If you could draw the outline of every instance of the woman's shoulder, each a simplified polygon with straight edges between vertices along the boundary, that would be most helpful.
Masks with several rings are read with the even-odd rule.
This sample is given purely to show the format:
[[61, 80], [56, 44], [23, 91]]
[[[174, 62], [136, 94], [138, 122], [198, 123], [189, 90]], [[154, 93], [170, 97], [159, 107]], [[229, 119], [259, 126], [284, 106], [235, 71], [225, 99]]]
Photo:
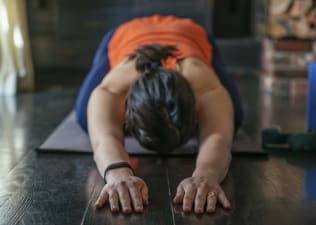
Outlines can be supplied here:
[[126, 58], [108, 72], [105, 76], [101, 84], [101, 87], [107, 88], [109, 90], [113, 93], [118, 94], [126, 94], [128, 91], [130, 87], [141, 75], [136, 71], [135, 64], [135, 60], [130, 60]]
[[213, 68], [208, 65], [199, 59], [194, 57], [189, 57], [180, 61], [178, 64], [179, 71], [189, 83], [195, 95], [203, 94], [204, 93], [211, 90], [222, 86]]

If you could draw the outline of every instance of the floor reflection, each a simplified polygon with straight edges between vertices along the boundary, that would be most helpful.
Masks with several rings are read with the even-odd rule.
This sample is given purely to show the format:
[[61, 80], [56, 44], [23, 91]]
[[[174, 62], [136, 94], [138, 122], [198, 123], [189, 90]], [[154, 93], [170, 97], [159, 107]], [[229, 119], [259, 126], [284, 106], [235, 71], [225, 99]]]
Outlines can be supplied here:
[[26, 124], [31, 114], [25, 111], [33, 106], [31, 97], [24, 99], [27, 101], [23, 101], [23, 105], [19, 105], [18, 102], [17, 97], [0, 97], [0, 151], [1, 155], [0, 160], [0, 175], [5, 175], [9, 170], [15, 166], [17, 162], [20, 158], [23, 153], [23, 149], [25, 148], [26, 138]]
[[261, 93], [260, 96], [260, 110], [261, 126], [262, 128], [273, 127], [279, 127], [285, 132], [306, 132], [306, 97], [302, 96], [272, 96], [271, 94]]
[[260, 90], [258, 78], [257, 76], [250, 75], [246, 75], [241, 77], [236, 77], [236, 79], [243, 103], [244, 115], [244, 120], [243, 127], [244, 129], [250, 137], [259, 142], [261, 141], [261, 130], [264, 128], [278, 127], [285, 132], [306, 132], [306, 96], [276, 96]]

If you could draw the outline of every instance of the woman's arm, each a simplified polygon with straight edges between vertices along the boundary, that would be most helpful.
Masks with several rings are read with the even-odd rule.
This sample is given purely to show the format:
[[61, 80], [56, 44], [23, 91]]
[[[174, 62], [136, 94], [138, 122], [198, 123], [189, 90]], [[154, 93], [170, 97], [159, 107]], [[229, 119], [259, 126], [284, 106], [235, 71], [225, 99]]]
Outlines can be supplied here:
[[[125, 110], [125, 99], [130, 83], [137, 78], [137, 75], [126, 76], [126, 67], [118, 67], [109, 73], [103, 81], [93, 92], [90, 98], [88, 106], [88, 128], [93, 150], [95, 162], [102, 178], [106, 167], [112, 163], [121, 162], [129, 162], [129, 158], [123, 144], [124, 140], [123, 126]], [[96, 203], [96, 207], [101, 207], [109, 201], [112, 211], [119, 211], [119, 202], [121, 203], [123, 212], [128, 213], [132, 211], [132, 204], [135, 211], [139, 212], [143, 212], [143, 202], [145, 205], [148, 201], [148, 193], [147, 186], [143, 180], [133, 175], [131, 169], [127, 168], [120, 168], [109, 171], [106, 176], [107, 183], [103, 188]], [[122, 79], [125, 74], [124, 81]], [[129, 73], [133, 70], [128, 70]]]
[[233, 106], [229, 95], [223, 87], [218, 87], [198, 97], [199, 110], [198, 114], [199, 120], [199, 134], [200, 144], [199, 153], [196, 162], [196, 168], [193, 174], [200, 174], [204, 171], [208, 171], [210, 176], [212, 176], [218, 182], [222, 182], [226, 175], [228, 170], [231, 159], [231, 151], [234, 127], [233, 122]]
[[124, 136], [123, 132], [124, 112], [124, 96], [121, 94], [112, 93], [105, 86], [98, 86], [93, 92], [90, 98], [88, 106], [88, 128], [93, 150], [95, 162], [101, 175], [109, 164], [124, 161], [129, 162], [129, 157], [123, 146]]
[[[199, 138], [200, 144], [199, 151], [196, 162], [196, 167], [191, 177], [184, 180], [178, 187], [177, 193], [174, 200], [176, 203], [183, 202], [183, 211], [191, 211], [193, 203], [195, 212], [200, 213], [204, 212], [205, 204], [207, 212], [214, 212], [217, 200], [226, 208], [230, 208], [230, 204], [219, 184], [223, 181], [228, 171], [231, 159], [231, 150], [233, 135], [233, 108], [231, 99], [227, 91], [221, 84], [213, 70], [202, 63], [194, 61], [189, 68], [184, 67], [183, 69], [188, 69], [183, 73], [190, 77], [189, 80], [195, 94], [198, 107], [199, 133]], [[212, 192], [216, 192], [216, 197], [209, 195]]]

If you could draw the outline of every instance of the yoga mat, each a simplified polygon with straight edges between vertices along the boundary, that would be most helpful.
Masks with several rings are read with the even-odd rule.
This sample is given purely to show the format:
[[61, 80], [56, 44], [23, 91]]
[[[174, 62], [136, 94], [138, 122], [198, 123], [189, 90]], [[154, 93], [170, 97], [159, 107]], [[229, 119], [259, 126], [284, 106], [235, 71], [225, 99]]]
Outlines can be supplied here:
[[[88, 136], [79, 126], [76, 121], [75, 113], [73, 110], [66, 118], [53, 132], [44, 142], [37, 150], [41, 152], [69, 152], [88, 153], [92, 153], [92, 148]], [[237, 133], [236, 140], [233, 146], [233, 153], [250, 154], [266, 154], [266, 152], [259, 147], [252, 143], [249, 137], [241, 130]], [[148, 150], [140, 146], [140, 145], [136, 139], [132, 137], [125, 137], [125, 147], [127, 151], [130, 155], [152, 155], [157, 153]], [[167, 155], [193, 155], [197, 153], [198, 147], [198, 143], [196, 138], [192, 138], [183, 146], [171, 152]]]

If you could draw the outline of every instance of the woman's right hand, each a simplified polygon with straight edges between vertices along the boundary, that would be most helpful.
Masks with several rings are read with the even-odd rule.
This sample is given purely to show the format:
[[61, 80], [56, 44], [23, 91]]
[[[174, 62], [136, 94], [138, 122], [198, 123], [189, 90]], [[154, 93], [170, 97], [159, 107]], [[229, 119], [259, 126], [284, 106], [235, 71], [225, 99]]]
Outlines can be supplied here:
[[106, 176], [107, 184], [103, 188], [95, 204], [96, 208], [101, 208], [105, 204], [106, 204], [108, 201], [112, 212], [119, 212], [121, 207], [122, 212], [127, 214], [132, 212], [133, 210], [138, 213], [142, 213], [144, 209], [144, 206], [148, 204], [148, 188], [145, 182], [141, 178], [134, 176], [129, 168], [120, 168], [109, 171]]

